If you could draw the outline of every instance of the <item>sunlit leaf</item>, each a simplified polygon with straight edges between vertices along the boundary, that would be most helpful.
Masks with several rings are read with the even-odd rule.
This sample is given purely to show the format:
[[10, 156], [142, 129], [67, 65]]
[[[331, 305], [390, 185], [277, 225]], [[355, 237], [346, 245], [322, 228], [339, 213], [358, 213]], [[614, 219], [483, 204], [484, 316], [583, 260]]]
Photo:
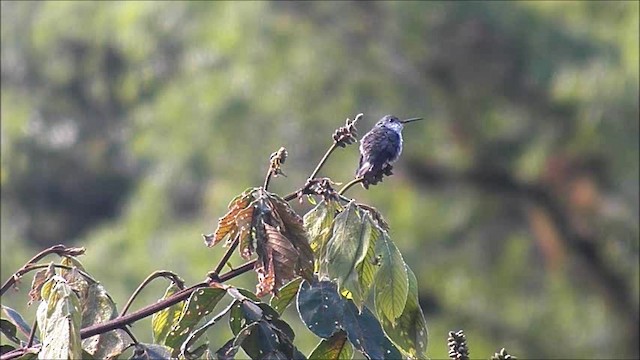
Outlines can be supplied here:
[[353, 201], [335, 219], [333, 227], [333, 236], [328, 240], [326, 254], [321, 258], [320, 271], [320, 276], [327, 276], [331, 279], [336, 280], [341, 290], [345, 289], [352, 293], [360, 306], [363, 301], [363, 290], [360, 285], [357, 266], [364, 260], [367, 255], [372, 229], [372, 223], [366, 219], [368, 215], [361, 212]]
[[426, 322], [421, 308], [418, 301], [418, 295], [417, 280], [414, 274], [407, 266], [408, 281], [409, 287], [405, 308], [400, 316], [396, 320], [395, 325], [385, 317], [381, 321], [384, 331], [391, 340], [406, 356], [416, 359], [427, 359], [427, 353], [426, 355], [428, 336]]
[[83, 271], [85, 271], [85, 269], [82, 263], [76, 257], [72, 256], [63, 256], [61, 261], [61, 265], [64, 265], [70, 267], [75, 267]]
[[77, 359], [81, 358], [82, 350], [80, 334], [81, 322], [81, 310], [79, 301], [76, 295], [71, 288], [61, 276], [54, 276], [45, 283], [42, 287], [41, 295], [43, 299], [37, 310], [37, 318], [40, 330], [40, 336], [42, 343], [42, 347], [37, 356], [42, 359], [59, 359], [64, 358]]
[[376, 249], [376, 253], [380, 260], [380, 266], [377, 273], [376, 282], [374, 286], [375, 304], [377, 314], [380, 319], [385, 317], [394, 323], [397, 317], [401, 315], [405, 307], [408, 290], [408, 277], [404, 261], [401, 254], [386, 232], [383, 232], [381, 238], [377, 240]]
[[3, 305], [1, 306], [3, 314], [7, 317], [7, 319], [13, 323], [16, 327], [24, 336], [28, 336], [31, 332], [31, 328], [29, 324], [25, 321], [21, 314], [9, 307]]
[[[152, 331], [154, 344], [163, 344], [169, 332], [178, 321], [182, 312], [182, 309], [184, 305], [184, 301], [183, 301], [155, 313], [152, 317]], [[165, 299], [171, 296], [181, 289], [176, 284], [172, 282], [166, 290], [162, 299]]]
[[276, 228], [268, 224], [264, 224], [264, 228], [266, 233], [266, 240], [259, 251], [260, 261], [256, 268], [259, 282], [257, 286], [257, 296], [261, 297], [270, 292], [277, 292], [277, 288], [285, 284], [295, 277], [299, 253], [287, 238]]
[[343, 331], [338, 331], [328, 339], [323, 339], [316, 347], [308, 357], [309, 360], [350, 360], [353, 356], [353, 347], [347, 340], [347, 334]]
[[327, 201], [323, 200], [316, 206], [313, 209], [306, 213], [303, 219], [304, 225], [309, 237], [310, 246], [315, 253], [320, 254], [324, 253], [324, 248], [327, 241], [332, 236], [332, 224], [338, 209], [339, 205], [336, 201]]
[[278, 295], [272, 297], [270, 301], [270, 305], [281, 315], [285, 310], [295, 298], [303, 278], [296, 278], [283, 286], [277, 291]]
[[183, 307], [180, 317], [177, 324], [175, 324], [167, 336], [164, 344], [174, 349], [179, 349], [181, 345], [193, 329], [202, 318], [212, 312], [215, 307], [225, 294], [226, 290], [219, 288], [203, 288], [193, 292]]
[[34, 302], [42, 299], [41, 293], [42, 287], [46, 281], [50, 279], [55, 274], [55, 270], [52, 263], [50, 263], [49, 268], [40, 270], [35, 273], [29, 293], [29, 298], [28, 305], [30, 305]]
[[[241, 194], [232, 200], [229, 206], [229, 211], [222, 217], [218, 220], [218, 224], [213, 236], [209, 236], [205, 237], [205, 242], [207, 246], [212, 247], [224, 239], [229, 235], [232, 239], [238, 232], [238, 225], [236, 221], [239, 214], [242, 210], [250, 206], [250, 205], [254, 199], [253, 195], [257, 188], [251, 188], [246, 190]], [[243, 216], [247, 216], [246, 211]]]

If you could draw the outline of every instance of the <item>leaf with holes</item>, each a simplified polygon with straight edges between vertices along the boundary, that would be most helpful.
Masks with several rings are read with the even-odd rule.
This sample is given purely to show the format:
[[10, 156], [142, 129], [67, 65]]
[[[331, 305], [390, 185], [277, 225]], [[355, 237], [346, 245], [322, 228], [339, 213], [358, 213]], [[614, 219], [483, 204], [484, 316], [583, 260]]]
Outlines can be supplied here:
[[188, 350], [194, 343], [197, 340], [205, 333], [207, 329], [214, 325], [224, 316], [229, 312], [234, 304], [230, 304], [230, 305], [199, 328], [191, 332], [180, 348], [180, 352], [183, 357], [187, 359], [194, 358], [198, 358], [197, 354], [193, 351]]
[[33, 302], [42, 300], [41, 293], [42, 287], [45, 282], [55, 275], [55, 269], [52, 261], [47, 269], [43, 269], [36, 272], [33, 278], [31, 288], [29, 292], [29, 298], [28, 305], [31, 305]]
[[284, 311], [291, 303], [295, 298], [297, 294], [298, 290], [303, 279], [301, 278], [296, 278], [285, 285], [278, 290], [278, 295], [272, 297], [270, 301], [270, 305], [281, 315]]
[[225, 294], [226, 290], [219, 288], [203, 288], [193, 292], [183, 307], [178, 323], [173, 326], [164, 343], [168, 346], [174, 349], [179, 349], [181, 345], [193, 329], [202, 318], [212, 312], [212, 311]]
[[44, 359], [75, 358], [81, 358], [82, 350], [80, 334], [81, 324], [81, 309], [79, 299], [63, 277], [55, 275], [42, 285], [41, 294], [42, 301], [39, 306], [36, 315], [39, 326], [42, 346], [38, 356]]
[[343, 320], [345, 301], [339, 293], [335, 284], [329, 281], [315, 281], [311, 283], [304, 281], [301, 286], [297, 298], [297, 307], [299, 315], [304, 324], [316, 335], [323, 338], [328, 338], [341, 328], [340, 325]]
[[378, 269], [374, 292], [375, 307], [379, 319], [388, 318], [393, 324], [402, 313], [405, 307], [408, 291], [408, 277], [404, 261], [401, 254], [386, 232], [382, 232], [381, 238], [377, 240], [376, 249], [376, 253], [380, 258], [380, 268]]
[[424, 315], [418, 301], [418, 295], [417, 280], [414, 274], [407, 266], [406, 268], [408, 276], [408, 294], [405, 307], [402, 313], [396, 320], [395, 326], [389, 319], [383, 318], [381, 322], [384, 330], [387, 335], [396, 346], [407, 356], [414, 359], [423, 359], [427, 358], [426, 352], [428, 341], [428, 335], [426, 323]]
[[213, 235], [214, 236], [205, 236], [205, 242], [208, 247], [214, 246], [227, 237], [233, 238], [238, 232], [238, 226], [236, 221], [239, 213], [244, 209], [250, 206], [250, 205], [254, 199], [254, 194], [257, 190], [257, 188], [249, 188], [232, 200], [229, 205], [229, 210], [223, 217], [219, 218], [217, 227]]
[[400, 353], [397, 349], [385, 335], [381, 326], [377, 319], [369, 309], [364, 307], [361, 313], [352, 301], [347, 301], [344, 312], [344, 317], [342, 325], [347, 334], [349, 340], [351, 344], [369, 359], [401, 359], [402, 357]]
[[[152, 319], [152, 328], [153, 342], [157, 344], [163, 344], [166, 339], [169, 332], [178, 321], [182, 312], [184, 301], [183, 301], [153, 314]], [[180, 290], [176, 284], [172, 282], [167, 288], [162, 299], [165, 299], [171, 296]]]
[[308, 357], [309, 360], [350, 360], [353, 356], [353, 347], [347, 340], [347, 334], [343, 331], [338, 331], [328, 339], [323, 339], [316, 347]]
[[[82, 316], [82, 328], [86, 327], [114, 319], [118, 314], [115, 303], [111, 298], [102, 285], [98, 283], [93, 283], [86, 288], [86, 292], [82, 296], [81, 306], [83, 307]], [[128, 344], [129, 337], [121, 328], [110, 331], [82, 340], [83, 349], [96, 358], [112, 358], [117, 356], [123, 352]]]

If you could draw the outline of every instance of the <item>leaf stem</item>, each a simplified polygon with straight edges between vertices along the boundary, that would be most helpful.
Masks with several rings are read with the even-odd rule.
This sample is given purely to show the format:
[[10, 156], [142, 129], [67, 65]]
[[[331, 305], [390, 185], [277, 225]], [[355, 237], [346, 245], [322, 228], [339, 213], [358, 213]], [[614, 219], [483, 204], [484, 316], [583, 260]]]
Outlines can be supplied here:
[[265, 191], [268, 190], [268, 186], [269, 186], [272, 175], [272, 171], [271, 167], [270, 167], [267, 173], [264, 181], [263, 188]]
[[228, 261], [239, 244], [239, 238], [235, 238], [221, 259], [214, 270], [208, 274], [209, 278], [215, 281], [220, 281], [219, 275], [222, 270]]
[[176, 274], [172, 272], [168, 271], [160, 270], [162, 271], [156, 271], [149, 275], [138, 287], [131, 296], [127, 302], [124, 306], [121, 312], [120, 317], [125, 315], [128, 310], [132, 304], [134, 300], [139, 294], [142, 290], [145, 287], [152, 281], [156, 278], [161, 277], [167, 278], [177, 285], [180, 289], [184, 289], [184, 281]]
[[36, 318], [33, 323], [31, 331], [29, 335], [29, 336], [26, 347], [29, 348], [32, 346], [35, 338], [35, 334], [37, 326], [38, 326], [37, 322], [37, 318]]
[[362, 182], [364, 179], [364, 177], [359, 177], [354, 179], [345, 185], [338, 193], [338, 195], [343, 195], [348, 189], [357, 184]]

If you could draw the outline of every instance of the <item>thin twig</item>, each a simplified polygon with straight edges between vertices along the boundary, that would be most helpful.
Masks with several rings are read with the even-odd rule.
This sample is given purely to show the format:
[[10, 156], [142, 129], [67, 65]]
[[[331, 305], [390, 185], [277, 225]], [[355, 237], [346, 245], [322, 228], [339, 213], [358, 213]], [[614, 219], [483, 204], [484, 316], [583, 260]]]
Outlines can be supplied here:
[[219, 281], [219, 277], [218, 276], [228, 261], [239, 244], [239, 238], [235, 238], [217, 265], [213, 272], [210, 272], [208, 276], [212, 279], [218, 281]]
[[138, 346], [139, 342], [135, 336], [127, 326], [123, 326], [121, 329], [126, 332], [136, 346], [137, 344]]
[[338, 195], [343, 195], [348, 189], [357, 184], [362, 182], [364, 179], [364, 177], [359, 177], [354, 179], [345, 185], [338, 193]]
[[85, 250], [84, 248], [69, 248], [63, 245], [59, 244], [46, 249], [37, 254], [32, 258], [28, 261], [18, 270], [4, 283], [0, 289], [0, 296], [2, 295], [18, 281], [23, 274], [32, 270], [27, 270], [30, 266], [36, 263], [48, 255], [54, 253], [60, 256], [73, 256], [83, 254]]
[[178, 275], [172, 272], [168, 271], [160, 270], [162, 271], [156, 271], [148, 276], [138, 287], [131, 296], [127, 302], [124, 306], [121, 312], [120, 316], [124, 316], [135, 299], [142, 290], [145, 287], [152, 281], [156, 278], [163, 277], [169, 279], [174, 283], [181, 289], [185, 288], [184, 287], [184, 280], [180, 279]]
[[263, 188], [265, 191], [267, 190], [272, 176], [272, 170], [270, 167], [267, 173], [264, 181]]
[[220, 282], [224, 282], [236, 277], [244, 273], [253, 269], [257, 260], [253, 260], [248, 262], [242, 265], [235, 269], [229, 271], [219, 276]]
[[32, 346], [34, 341], [36, 329], [38, 327], [37, 318], [36, 318], [33, 323], [31, 331], [29, 335], [29, 336], [26, 347], [29, 348]]
[[333, 151], [338, 147], [336, 141], [334, 141], [334, 142], [326, 152], [323, 157], [317, 165], [313, 172], [311, 174], [308, 178], [308, 180], [314, 179], [317, 175]]

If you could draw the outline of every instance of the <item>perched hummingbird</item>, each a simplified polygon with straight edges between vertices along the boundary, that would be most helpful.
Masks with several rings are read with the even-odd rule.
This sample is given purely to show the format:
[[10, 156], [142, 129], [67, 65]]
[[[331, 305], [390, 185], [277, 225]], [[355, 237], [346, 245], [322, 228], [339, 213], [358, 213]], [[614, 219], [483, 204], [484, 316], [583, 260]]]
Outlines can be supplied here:
[[402, 151], [402, 131], [404, 124], [423, 119], [421, 118], [413, 118], [404, 120], [400, 120], [396, 117], [392, 115], [386, 115], [367, 133], [363, 137], [359, 148], [360, 152], [360, 157], [359, 166], [356, 172], [356, 177], [365, 177], [364, 187], [368, 187], [368, 183], [374, 184], [382, 179], [382, 173], [390, 169], [390, 165], [399, 158]]

